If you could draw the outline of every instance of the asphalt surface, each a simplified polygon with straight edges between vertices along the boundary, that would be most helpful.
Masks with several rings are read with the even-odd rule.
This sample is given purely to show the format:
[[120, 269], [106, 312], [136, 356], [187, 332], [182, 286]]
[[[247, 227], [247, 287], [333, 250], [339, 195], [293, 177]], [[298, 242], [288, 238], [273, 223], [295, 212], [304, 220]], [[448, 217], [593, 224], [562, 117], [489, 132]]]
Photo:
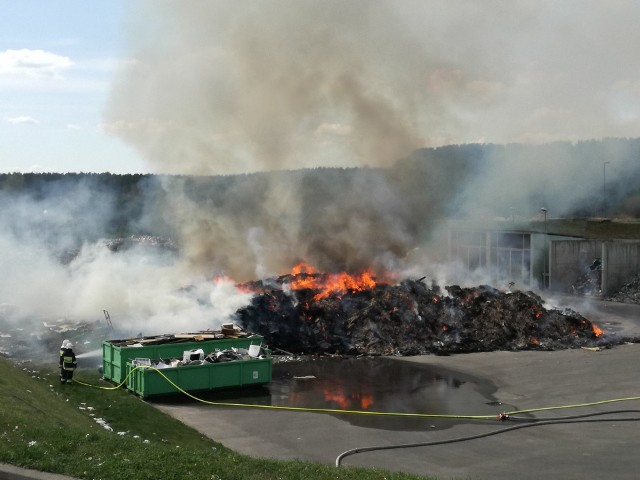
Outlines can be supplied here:
[[[355, 465], [434, 476], [440, 479], [531, 479], [548, 478], [581, 479], [599, 478], [638, 479], [640, 445], [639, 422], [621, 420], [640, 416], [640, 401], [634, 400], [582, 408], [548, 411], [534, 414], [544, 418], [635, 408], [638, 412], [605, 417], [602, 423], [559, 424], [538, 426], [448, 445], [401, 448], [361, 453], [343, 458], [341, 466]], [[154, 403], [156, 407], [235, 451], [255, 457], [308, 460], [334, 465], [339, 454], [355, 448], [438, 441], [488, 433], [520, 423], [491, 421], [453, 421], [450, 428], [432, 429], [429, 420], [416, 419], [425, 426], [422, 431], [393, 431], [355, 426], [342, 419], [328, 414], [221, 407], [193, 404], [182, 405]], [[396, 357], [396, 360], [428, 364], [475, 377], [480, 382], [490, 381], [495, 385], [494, 399], [512, 408], [523, 409], [577, 404], [640, 396], [640, 344], [623, 344], [612, 348], [595, 351], [585, 349], [558, 351], [496, 352], [443, 356]], [[562, 297], [549, 301], [554, 305], [573, 308], [603, 328], [607, 335], [623, 338], [640, 337], [640, 306]], [[0, 479], [63, 480], [67, 477], [0, 464]]]
[[[640, 465], [640, 422], [620, 420], [640, 416], [640, 401], [627, 401], [591, 407], [540, 412], [535, 415], [544, 418], [623, 409], [638, 409], [636, 413], [618, 414], [601, 423], [557, 424], [526, 428], [480, 439], [438, 446], [403, 448], [361, 453], [344, 458], [340, 465], [354, 465], [430, 475], [443, 479], [456, 478], [487, 479], [528, 479], [551, 478], [576, 479], [597, 478], [637, 479]], [[424, 424], [423, 431], [393, 431], [359, 427], [329, 414], [209, 406], [196, 404], [180, 405], [155, 403], [157, 407], [231, 449], [255, 457], [308, 460], [334, 465], [339, 454], [354, 448], [437, 441], [486, 433], [517, 424], [513, 422], [484, 421], [452, 422], [451, 428], [431, 429], [429, 420], [416, 419]], [[569, 405], [640, 396], [640, 344], [622, 344], [613, 348], [596, 351], [582, 349], [559, 351], [494, 352], [445, 356], [403, 357], [396, 360], [428, 364], [473, 376], [483, 382], [489, 379], [495, 386], [494, 400], [519, 409]], [[640, 337], [640, 306], [594, 301], [587, 303], [564, 296], [549, 303], [564, 307], [572, 307], [603, 328], [608, 336]]]
[[75, 480], [71, 477], [45, 472], [41, 472], [36, 470], [25, 469], [2, 463], [0, 463], [0, 480]]

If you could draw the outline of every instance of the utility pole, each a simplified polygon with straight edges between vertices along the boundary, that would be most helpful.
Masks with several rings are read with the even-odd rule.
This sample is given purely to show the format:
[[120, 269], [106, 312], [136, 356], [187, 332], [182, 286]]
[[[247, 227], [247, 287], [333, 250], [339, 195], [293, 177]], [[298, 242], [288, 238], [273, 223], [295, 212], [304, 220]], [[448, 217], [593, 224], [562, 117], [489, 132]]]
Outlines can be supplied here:
[[543, 289], [546, 289], [548, 286], [547, 260], [549, 254], [548, 249], [548, 238], [547, 215], [547, 209], [543, 207], [539, 210], [544, 214], [544, 225], [545, 237], [543, 253]]
[[603, 164], [603, 217], [607, 218], [606, 191], [606, 165], [610, 163], [609, 161], [605, 161]]

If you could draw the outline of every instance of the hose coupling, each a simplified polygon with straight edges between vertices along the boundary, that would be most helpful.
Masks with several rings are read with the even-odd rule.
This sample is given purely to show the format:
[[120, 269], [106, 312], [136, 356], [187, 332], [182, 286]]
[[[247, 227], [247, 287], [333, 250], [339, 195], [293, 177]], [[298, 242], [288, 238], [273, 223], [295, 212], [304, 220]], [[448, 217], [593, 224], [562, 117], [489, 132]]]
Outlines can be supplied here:
[[496, 419], [503, 422], [508, 421], [510, 417], [508, 416], [510, 415], [505, 412], [502, 412], [496, 416]]

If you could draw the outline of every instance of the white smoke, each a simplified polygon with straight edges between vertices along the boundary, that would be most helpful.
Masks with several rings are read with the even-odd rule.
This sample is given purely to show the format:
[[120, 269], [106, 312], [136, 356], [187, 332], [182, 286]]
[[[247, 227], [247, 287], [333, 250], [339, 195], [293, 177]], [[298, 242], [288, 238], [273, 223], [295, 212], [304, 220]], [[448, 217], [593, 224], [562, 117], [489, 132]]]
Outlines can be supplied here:
[[84, 198], [97, 191], [81, 184], [65, 193], [52, 182], [48, 187], [55, 187], [38, 199], [22, 196], [2, 197], [4, 227], [0, 230], [0, 270], [8, 273], [0, 278], [0, 303], [15, 306], [10, 315], [4, 311], [1, 320], [16, 324], [31, 319], [62, 319], [89, 322], [101, 320], [104, 309], [109, 312], [114, 326], [118, 332], [153, 334], [218, 328], [230, 319], [236, 310], [250, 301], [250, 295], [237, 290], [230, 279], [214, 281], [212, 272], [208, 275], [195, 272], [183, 258], [169, 250], [142, 244], [115, 248], [101, 236], [92, 237], [91, 231], [103, 233], [112, 213], [109, 207], [112, 199], [107, 193], [93, 200], [100, 208], [93, 209], [89, 204], [79, 205], [85, 212], [75, 219], [76, 227], [66, 221], [75, 214], [70, 201]]

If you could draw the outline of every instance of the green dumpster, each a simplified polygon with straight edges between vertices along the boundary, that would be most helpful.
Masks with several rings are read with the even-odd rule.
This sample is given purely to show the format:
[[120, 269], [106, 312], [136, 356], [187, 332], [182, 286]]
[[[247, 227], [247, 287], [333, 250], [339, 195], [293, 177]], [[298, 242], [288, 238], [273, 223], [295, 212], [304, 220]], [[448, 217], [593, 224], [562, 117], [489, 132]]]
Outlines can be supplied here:
[[197, 365], [186, 365], [174, 367], [157, 368], [144, 366], [137, 368], [135, 362], [126, 362], [127, 381], [126, 385], [129, 390], [144, 398], [149, 396], [175, 394], [182, 391], [191, 392], [205, 391], [264, 385], [270, 383], [272, 376], [272, 357], [243, 359], [220, 363], [204, 363]]
[[199, 334], [195, 333], [189, 338], [177, 338], [172, 335], [153, 337], [144, 337], [140, 339], [128, 340], [105, 340], [102, 345], [103, 355], [103, 372], [104, 378], [118, 384], [124, 381], [127, 373], [126, 364], [136, 358], [159, 359], [182, 358], [184, 351], [198, 349], [202, 349], [205, 355], [220, 350], [235, 348], [249, 349], [253, 345], [262, 345], [262, 336], [251, 334], [236, 338], [230, 337], [200, 340], [194, 340]]

